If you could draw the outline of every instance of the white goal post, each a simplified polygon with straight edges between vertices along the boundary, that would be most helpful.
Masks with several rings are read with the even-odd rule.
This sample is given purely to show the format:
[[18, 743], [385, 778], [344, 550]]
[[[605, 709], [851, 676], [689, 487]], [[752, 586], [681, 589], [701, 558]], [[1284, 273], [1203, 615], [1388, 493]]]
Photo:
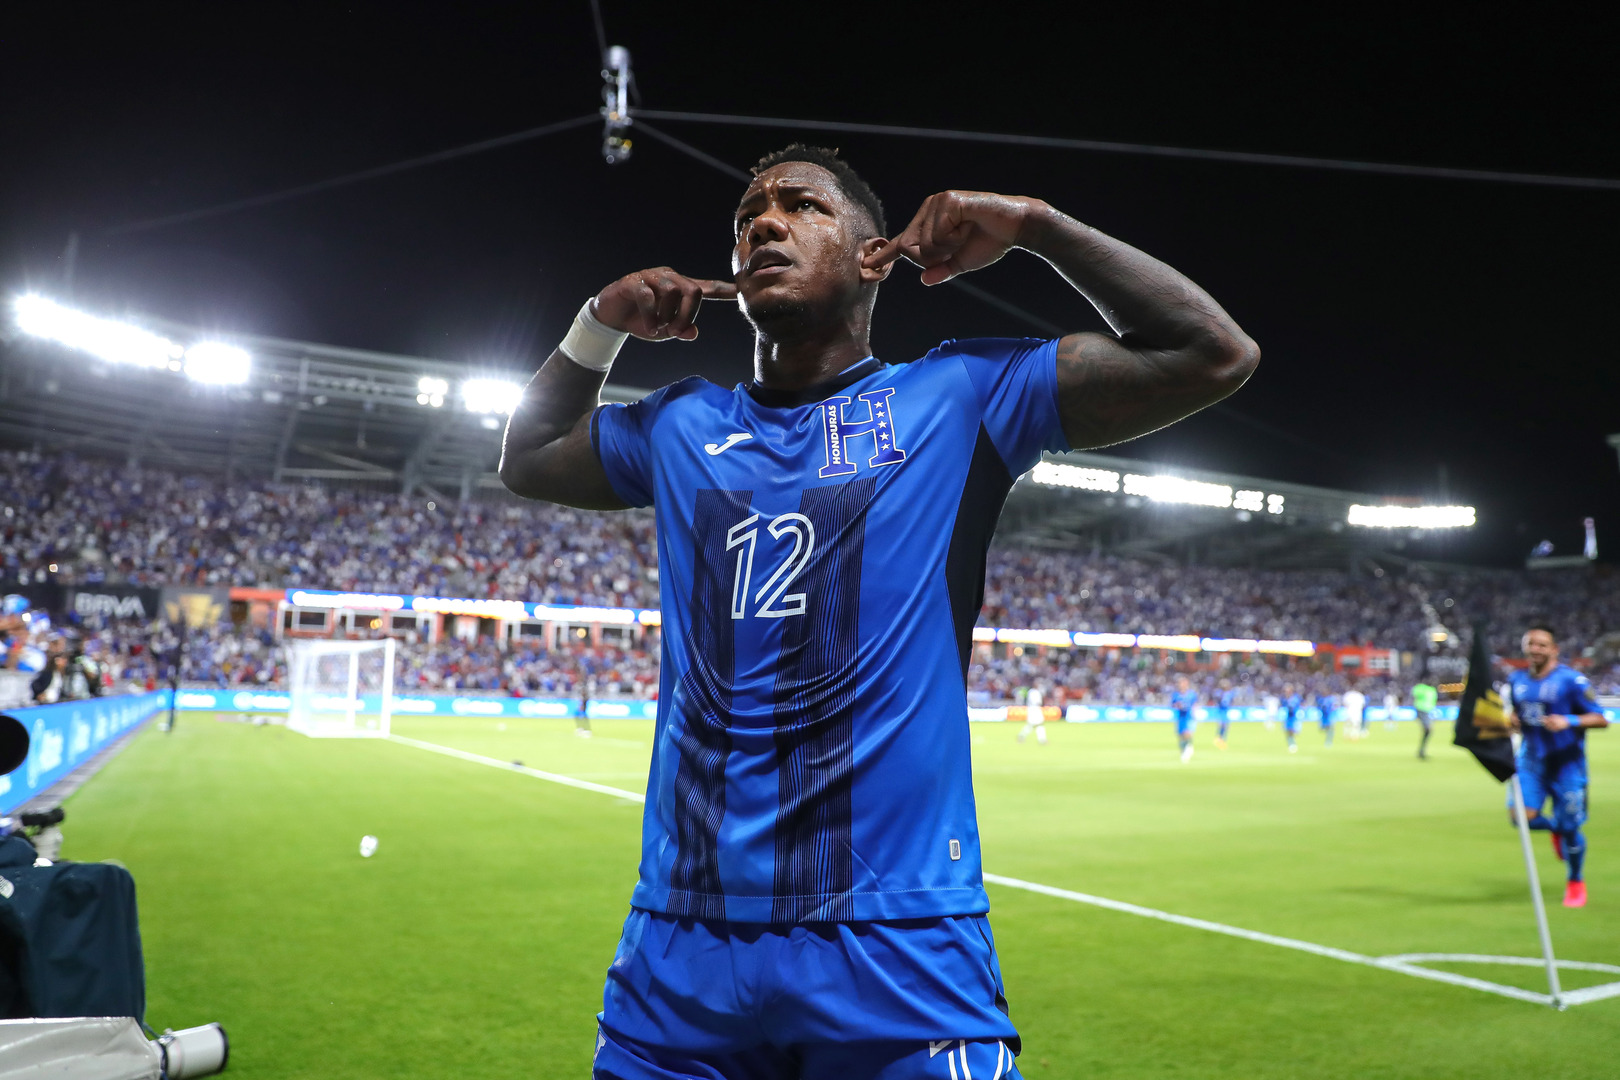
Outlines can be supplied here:
[[392, 638], [372, 641], [300, 641], [289, 643], [289, 684], [291, 703], [287, 726], [311, 737], [388, 737], [392, 710], [396, 643]]

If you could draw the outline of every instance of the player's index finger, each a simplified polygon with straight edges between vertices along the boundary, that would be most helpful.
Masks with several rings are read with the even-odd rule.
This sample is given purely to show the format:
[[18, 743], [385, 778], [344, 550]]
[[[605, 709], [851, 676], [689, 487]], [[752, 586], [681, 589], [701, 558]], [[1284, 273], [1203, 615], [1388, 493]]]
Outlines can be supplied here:
[[727, 301], [736, 299], [738, 291], [735, 283], [723, 281], [706, 279], [696, 279], [701, 291], [702, 299]]
[[897, 236], [896, 238], [885, 242], [885, 246], [866, 258], [866, 263], [869, 267], [876, 268], [889, 264], [904, 255], [900, 242], [901, 237]]

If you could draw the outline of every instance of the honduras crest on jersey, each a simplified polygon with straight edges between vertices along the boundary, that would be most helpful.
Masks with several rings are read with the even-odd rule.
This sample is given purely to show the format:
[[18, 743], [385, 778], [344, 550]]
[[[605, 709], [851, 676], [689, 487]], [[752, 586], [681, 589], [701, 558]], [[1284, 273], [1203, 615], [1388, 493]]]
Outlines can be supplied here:
[[628, 406], [602, 406], [593, 418], [593, 442], [614, 490], [630, 506], [656, 506], [663, 617], [658, 735], [652, 759], [636, 906], [681, 916], [760, 922], [843, 921], [946, 916], [986, 911], [971, 781], [964, 675], [982, 594], [986, 550], [1007, 491], [1045, 450], [1066, 450], [1056, 404], [1056, 341], [988, 339], [946, 343], [913, 363], [891, 366], [869, 358], [824, 384], [793, 393], [747, 384], [728, 390], [701, 379], [685, 379]]

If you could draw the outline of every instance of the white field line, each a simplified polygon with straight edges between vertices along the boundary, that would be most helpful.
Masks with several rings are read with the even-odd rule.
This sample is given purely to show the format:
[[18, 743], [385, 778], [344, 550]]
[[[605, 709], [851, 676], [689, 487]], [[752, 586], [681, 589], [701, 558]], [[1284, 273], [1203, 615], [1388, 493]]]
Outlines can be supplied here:
[[[1382, 961], [1417, 964], [1435, 962], [1498, 964], [1508, 966], [1520, 966], [1541, 969], [1545, 963], [1543, 958], [1495, 956], [1468, 954], [1418, 953], [1384, 957]], [[1560, 998], [1565, 1005], [1582, 1004], [1620, 996], [1620, 981], [1563, 991]], [[1603, 972], [1611, 974], [1620, 974], [1620, 966], [1602, 963], [1567, 960], [1556, 960], [1556, 966], [1561, 969]]]
[[583, 790], [610, 795], [640, 803], [646, 802], [644, 794], [535, 769], [525, 766], [437, 744], [417, 740], [395, 734], [389, 734], [389, 740], [420, 749], [529, 776], [535, 778]]
[[[1461, 986], [1541, 1005], [1554, 1005], [1551, 995], [1421, 966], [1420, 961], [1478, 962], [1540, 967], [1545, 963], [1539, 958], [1485, 956], [1476, 954], [1406, 954], [1383, 957], [1372, 957], [1350, 951], [1157, 910], [1133, 904], [993, 874], [984, 873], [984, 881], [1044, 895], [1308, 953], [1421, 978]], [[1620, 995], [1620, 981], [1562, 993], [1561, 1000], [1564, 1005], [1583, 1004]], [[1620, 967], [1576, 961], [1558, 961], [1559, 967], [1620, 973]]]
[[[1333, 947], [1250, 930], [991, 873], [982, 874], [986, 882], [1089, 905], [1352, 963], [1473, 989], [1539, 1005], [1554, 1005], [1550, 995], [1420, 966], [1421, 962], [1475, 962], [1541, 967], [1543, 960], [1532, 958], [1423, 953], [1373, 957]], [[387, 738], [393, 742], [575, 788], [644, 803], [644, 794], [536, 769], [450, 747], [391, 734]], [[1562, 996], [1563, 1005], [1581, 1004], [1620, 996], [1620, 981], [1566, 992]], [[1620, 973], [1620, 966], [1562, 960], [1557, 963], [1562, 968]]]

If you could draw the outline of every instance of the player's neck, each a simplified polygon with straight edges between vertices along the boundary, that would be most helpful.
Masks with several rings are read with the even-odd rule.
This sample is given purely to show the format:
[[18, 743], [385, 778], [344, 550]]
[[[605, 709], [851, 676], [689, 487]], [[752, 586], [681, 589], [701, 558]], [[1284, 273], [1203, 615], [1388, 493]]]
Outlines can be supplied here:
[[1556, 658], [1545, 661], [1539, 668], [1532, 662], [1529, 667], [1530, 674], [1537, 679], [1543, 678], [1555, 668], [1557, 663]]
[[865, 327], [845, 324], [821, 332], [789, 340], [774, 339], [761, 335], [756, 336], [754, 365], [756, 382], [763, 387], [784, 390], [800, 390], [831, 379], [872, 354]]

